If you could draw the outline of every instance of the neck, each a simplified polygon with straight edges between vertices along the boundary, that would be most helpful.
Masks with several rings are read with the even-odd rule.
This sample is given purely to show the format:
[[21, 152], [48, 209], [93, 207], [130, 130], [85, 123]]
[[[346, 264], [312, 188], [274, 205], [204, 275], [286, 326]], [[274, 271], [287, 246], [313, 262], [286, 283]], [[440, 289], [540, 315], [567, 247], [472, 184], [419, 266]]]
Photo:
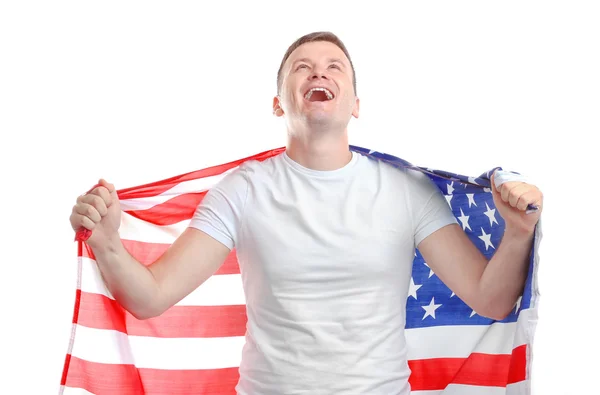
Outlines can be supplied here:
[[312, 170], [325, 171], [336, 170], [343, 167], [349, 163], [352, 157], [349, 146], [347, 133], [333, 136], [325, 134], [318, 137], [312, 136], [309, 138], [301, 138], [291, 133], [288, 136], [288, 142], [286, 148], [287, 155], [293, 160], [303, 166]]

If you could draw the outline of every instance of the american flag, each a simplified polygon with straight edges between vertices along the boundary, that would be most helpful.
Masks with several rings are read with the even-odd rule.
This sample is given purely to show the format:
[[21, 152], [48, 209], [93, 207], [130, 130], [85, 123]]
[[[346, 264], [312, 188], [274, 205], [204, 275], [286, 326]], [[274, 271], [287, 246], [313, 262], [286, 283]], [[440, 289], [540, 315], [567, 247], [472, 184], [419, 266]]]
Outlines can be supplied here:
[[[72, 330], [60, 385], [60, 395], [99, 395], [226, 395], [234, 394], [244, 339], [246, 319], [245, 303], [240, 274], [234, 249], [220, 269], [202, 285], [160, 316], [146, 320], [137, 320], [117, 303], [105, 286], [95, 263], [93, 253], [84, 241], [78, 241], [78, 276]], [[523, 294], [508, 317], [502, 321], [495, 321], [478, 315], [444, 285], [416, 250], [410, 288], [407, 300], [406, 336], [409, 348], [410, 384], [415, 395], [498, 395], [512, 394], [527, 395], [531, 393], [532, 342], [537, 320], [538, 291], [537, 286], [538, 247], [541, 240], [541, 229], [538, 223], [530, 256], [529, 273]], [[246, 160], [263, 160], [283, 153], [283, 147], [245, 158], [140, 186], [119, 190], [118, 194], [122, 209], [120, 236], [129, 252], [147, 266], [160, 256], [186, 227], [207, 190]], [[351, 150], [388, 163], [393, 166], [409, 168], [426, 173], [445, 196], [459, 223], [470, 239], [489, 259], [494, 253], [504, 232], [504, 221], [495, 209], [490, 187], [490, 170], [476, 177], [472, 177], [416, 166], [396, 157], [351, 145]]]

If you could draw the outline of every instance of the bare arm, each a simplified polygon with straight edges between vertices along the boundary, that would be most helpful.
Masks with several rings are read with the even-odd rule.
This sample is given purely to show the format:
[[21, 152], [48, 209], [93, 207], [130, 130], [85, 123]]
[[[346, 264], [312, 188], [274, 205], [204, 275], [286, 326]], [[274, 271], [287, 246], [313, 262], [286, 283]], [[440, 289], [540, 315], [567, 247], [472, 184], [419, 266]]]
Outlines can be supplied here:
[[94, 250], [94, 254], [101, 273], [109, 290], [116, 300], [127, 310], [138, 319], [145, 319], [160, 315], [199, 286], [218, 270], [230, 252], [228, 248], [203, 232], [193, 228], [188, 228], [180, 236], [160, 258], [147, 267], [136, 260], [127, 252], [120, 239], [113, 240], [101, 249]]
[[133, 258], [127, 251], [122, 243], [118, 232], [121, 215], [120, 203], [114, 185], [108, 183], [104, 180], [100, 180], [100, 185], [86, 194], [79, 196], [70, 216], [71, 225], [75, 231], [83, 228], [93, 231], [86, 243], [91, 247], [101, 274], [107, 287], [113, 296], [121, 305], [138, 319], [150, 318], [161, 314], [203, 283], [221, 266], [230, 252], [229, 248], [201, 231], [190, 227], [184, 231], [161, 257], [147, 267]]
[[529, 253], [534, 234], [528, 236], [507, 231], [493, 256], [489, 261], [473, 244], [457, 223], [444, 227], [433, 233], [421, 242], [418, 247], [423, 257], [429, 266], [448, 287], [467, 304], [480, 315], [498, 320], [504, 319], [512, 310], [518, 298], [522, 293], [527, 274]]
[[[511, 312], [523, 290], [527, 275], [530, 252], [536, 225], [541, 215], [543, 198], [541, 191], [535, 186], [522, 182], [506, 182], [496, 189], [493, 174], [491, 178], [493, 199], [499, 213], [505, 221], [505, 231], [499, 246], [489, 261], [473, 244], [460, 227], [456, 224], [444, 227], [433, 233], [423, 240], [418, 247], [429, 266], [449, 288], [480, 315], [498, 320], [502, 320]], [[532, 214], [525, 213], [529, 204], [539, 207], [538, 211]]]

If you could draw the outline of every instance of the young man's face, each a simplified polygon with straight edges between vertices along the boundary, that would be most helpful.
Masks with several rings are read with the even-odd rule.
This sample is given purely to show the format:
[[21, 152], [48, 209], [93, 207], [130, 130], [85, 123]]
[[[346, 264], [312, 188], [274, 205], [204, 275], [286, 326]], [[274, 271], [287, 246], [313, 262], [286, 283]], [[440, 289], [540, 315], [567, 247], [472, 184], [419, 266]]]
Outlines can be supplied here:
[[[321, 41], [304, 44], [295, 50], [285, 62], [282, 72], [282, 85], [279, 97], [274, 97], [274, 112], [279, 116], [285, 114], [288, 122], [292, 125], [300, 123], [304, 126], [346, 127], [351, 116], [358, 117], [359, 101], [354, 94], [352, 69], [349, 61], [341, 49], [333, 43]], [[279, 106], [284, 112], [276, 112]]]

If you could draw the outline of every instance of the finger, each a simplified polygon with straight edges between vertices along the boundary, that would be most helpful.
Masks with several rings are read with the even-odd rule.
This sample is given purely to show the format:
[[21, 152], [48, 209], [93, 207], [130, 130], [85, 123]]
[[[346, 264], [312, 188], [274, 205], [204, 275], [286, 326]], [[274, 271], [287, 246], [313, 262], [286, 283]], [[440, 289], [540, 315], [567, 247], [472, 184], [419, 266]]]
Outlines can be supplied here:
[[525, 183], [521, 183], [521, 184], [515, 186], [511, 189], [510, 190], [508, 197], [508, 203], [513, 207], [517, 207], [519, 201], [523, 194], [529, 191], [531, 187]]
[[542, 194], [538, 189], [534, 188], [522, 194], [519, 200], [518, 205], [519, 210], [526, 211], [528, 206], [530, 205], [538, 207], [538, 209], [541, 208], [542, 202]]
[[96, 224], [96, 223], [86, 216], [82, 215], [81, 215], [79, 219], [80, 226], [84, 228], [89, 230], [93, 230], [95, 228]]
[[76, 207], [73, 207], [72, 213], [70, 217], [70, 221], [72, 226], [75, 231], [79, 231], [81, 227], [91, 230], [95, 228], [95, 222], [85, 215], [79, 214]]
[[85, 203], [80, 203], [82, 204], [79, 204], [74, 207], [74, 211], [78, 214], [87, 217], [94, 222], [97, 223], [101, 221], [102, 217], [100, 213], [93, 205]]
[[106, 207], [110, 207], [111, 204], [113, 199], [111, 195], [109, 190], [105, 187], [104, 186], [100, 186], [95, 188], [90, 192], [90, 194], [98, 196], [102, 199]]
[[110, 194], [111, 194], [116, 191], [115, 186], [112, 184], [103, 179], [100, 179], [98, 183], [102, 186], [106, 188]]
[[108, 212], [108, 207], [106, 203], [103, 198], [96, 194], [89, 194], [81, 197], [81, 203], [87, 204], [91, 205], [96, 208], [96, 209], [103, 218]]
[[507, 202], [509, 202], [508, 201], [510, 190], [511, 189], [509, 184], [507, 183], [505, 183], [501, 185], [500, 189], [500, 193], [502, 201]]

